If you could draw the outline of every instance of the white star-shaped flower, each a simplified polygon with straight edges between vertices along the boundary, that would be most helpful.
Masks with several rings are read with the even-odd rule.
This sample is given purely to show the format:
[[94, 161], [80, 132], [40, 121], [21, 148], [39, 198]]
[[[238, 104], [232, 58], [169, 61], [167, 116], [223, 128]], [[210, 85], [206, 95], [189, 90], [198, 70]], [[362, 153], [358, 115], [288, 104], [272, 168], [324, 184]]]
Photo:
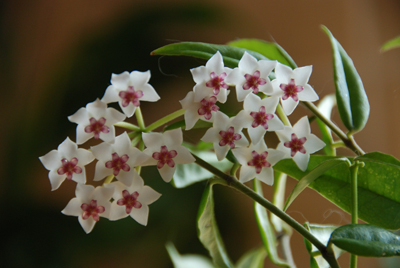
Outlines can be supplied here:
[[241, 165], [240, 172], [240, 176], [239, 181], [243, 183], [255, 178], [269, 185], [272, 185], [274, 181], [273, 166], [285, 156], [283, 152], [273, 149], [268, 149], [263, 139], [258, 144], [252, 144], [248, 147], [243, 147], [231, 150], [232, 152], [242, 166]]
[[126, 71], [120, 74], [112, 74], [111, 84], [106, 90], [105, 94], [101, 100], [106, 103], [118, 102], [121, 108], [127, 117], [131, 117], [135, 113], [136, 108], [140, 106], [140, 101], [145, 101], [154, 102], [159, 100], [160, 98], [155, 90], [148, 82], [151, 76], [149, 71], [144, 72], [134, 71], [130, 73]]
[[120, 181], [126, 185], [130, 186], [132, 176], [136, 173], [134, 167], [138, 166], [149, 157], [148, 156], [136, 148], [131, 146], [131, 143], [127, 133], [125, 132], [115, 138], [114, 144], [110, 144], [105, 142], [91, 148], [94, 155], [99, 161], [97, 162], [95, 172], [94, 181], [98, 181], [104, 179], [106, 176], [113, 175]]
[[205, 142], [209, 142], [213, 143], [214, 150], [217, 156], [217, 159], [220, 161], [225, 158], [229, 150], [238, 147], [248, 146], [249, 142], [241, 131], [243, 127], [239, 119], [234, 121], [234, 117], [230, 118], [223, 113], [218, 111], [215, 116], [215, 120], [212, 128], [208, 129], [204, 136], [200, 139]]
[[311, 133], [309, 122], [307, 116], [303, 116], [292, 128], [287, 126], [283, 130], [275, 131], [280, 141], [281, 141], [278, 145], [277, 149], [286, 153], [286, 158], [292, 158], [299, 168], [304, 172], [307, 168], [309, 160], [311, 154], [321, 149], [325, 146], [325, 143], [316, 136]]
[[227, 80], [228, 84], [232, 84], [236, 86], [237, 99], [240, 102], [244, 100], [248, 94], [252, 93], [257, 94], [258, 92], [262, 92], [269, 95], [272, 91], [271, 83], [268, 77], [270, 73], [276, 66], [276, 61], [263, 60], [257, 61], [258, 60], [249, 54], [250, 53], [245, 52], [242, 57], [238, 64], [238, 67], [232, 70], [232, 72], [228, 75]]
[[219, 51], [211, 57], [207, 62], [206, 65], [191, 69], [192, 76], [196, 84], [193, 89], [195, 94], [194, 99], [195, 102], [201, 102], [205, 98], [207, 98], [211, 96], [215, 96], [219, 102], [224, 103], [226, 102], [229, 91], [227, 90], [229, 86], [228, 85], [225, 80], [231, 71], [231, 69], [227, 67], [224, 67], [223, 58]]
[[185, 120], [186, 130], [193, 128], [193, 127], [199, 119], [209, 122], [213, 122], [214, 120], [215, 114], [220, 108], [215, 104], [217, 100], [216, 96], [211, 96], [203, 98], [200, 102], [194, 102], [194, 92], [190, 91], [183, 100], [180, 101], [183, 109], [185, 109], [184, 118]]
[[125, 115], [113, 108], [107, 108], [107, 104], [97, 99], [96, 101], [87, 104], [85, 108], [81, 108], [74, 114], [68, 117], [70, 121], [78, 124], [76, 132], [77, 138], [77, 144], [81, 144], [93, 137], [96, 139], [101, 139], [107, 142], [113, 142], [115, 137], [115, 130], [113, 125], [118, 122], [125, 120]]
[[287, 115], [290, 115], [297, 106], [300, 101], [315, 101], [319, 99], [319, 97], [311, 86], [307, 84], [311, 74], [312, 70], [312, 66], [306, 66], [297, 68], [293, 70], [289, 67], [285, 65], [278, 63], [275, 69], [275, 74], [276, 78], [271, 82], [274, 90], [271, 96], [277, 96], [281, 98], [282, 106], [283, 109]]
[[144, 144], [147, 148], [143, 152], [149, 156], [150, 156], [141, 166], [156, 165], [159, 171], [161, 176], [165, 182], [170, 182], [176, 169], [176, 164], [185, 164], [194, 162], [195, 158], [191, 154], [187, 148], [182, 145], [183, 139], [182, 131], [181, 127], [176, 129], [170, 130], [163, 133], [143, 133], [142, 136]]
[[96, 222], [98, 222], [101, 217], [109, 218], [110, 210], [111, 205], [110, 200], [113, 194], [114, 190], [112, 187], [105, 187], [99, 186], [95, 188], [91, 185], [87, 185], [78, 183], [75, 192], [77, 196], [69, 201], [69, 202], [62, 212], [63, 214], [71, 216], [78, 216], [79, 222], [86, 233], [90, 233], [92, 230]]
[[114, 190], [113, 198], [114, 200], [111, 206], [110, 221], [118, 220], [130, 216], [139, 223], [146, 226], [148, 221], [149, 205], [158, 199], [161, 195], [150, 187], [144, 185], [143, 179], [136, 173], [133, 178], [133, 182], [129, 187], [119, 182], [114, 182], [106, 185], [106, 187], [113, 186]]
[[281, 130], [284, 128], [284, 124], [282, 122], [275, 113], [275, 111], [279, 101], [279, 99], [275, 97], [270, 97], [262, 99], [254, 94], [249, 94], [244, 101], [244, 110], [240, 111], [235, 118], [235, 120], [241, 121], [244, 127], [248, 129], [248, 132], [252, 143], [258, 143], [263, 137], [266, 131], [272, 131]]
[[42, 163], [49, 172], [49, 177], [52, 189], [53, 190], [58, 189], [62, 182], [66, 179], [75, 181], [79, 183], [86, 183], [86, 177], [85, 170], [84, 166], [88, 164], [94, 160], [94, 156], [90, 151], [83, 149], [78, 149], [76, 144], [67, 137], [58, 147], [57, 150], [53, 150], [43, 156], [39, 158]]

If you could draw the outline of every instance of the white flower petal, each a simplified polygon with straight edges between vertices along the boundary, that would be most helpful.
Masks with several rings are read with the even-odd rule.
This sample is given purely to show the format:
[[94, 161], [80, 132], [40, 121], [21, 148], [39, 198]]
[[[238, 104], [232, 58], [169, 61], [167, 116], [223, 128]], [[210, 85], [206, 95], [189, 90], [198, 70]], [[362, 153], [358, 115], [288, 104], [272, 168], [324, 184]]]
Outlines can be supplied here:
[[308, 153], [304, 154], [297, 152], [295, 156], [293, 158], [294, 162], [296, 163], [300, 170], [305, 171], [307, 168], [309, 160], [310, 155]]
[[143, 95], [140, 99], [140, 101], [144, 101], [155, 102], [159, 100], [160, 98], [160, 97], [157, 93], [155, 89], [149, 84], [146, 84], [142, 86], [141, 89], [143, 93]]
[[79, 183], [78, 182], [75, 192], [76, 197], [83, 203], [85, 203], [90, 202], [93, 196], [94, 190], [95, 190], [94, 186], [90, 185], [87, 185]]
[[57, 168], [61, 166], [61, 157], [58, 151], [57, 150], [53, 150], [51, 151], [45, 155], [39, 158], [42, 163], [47, 170], [52, 170]]
[[248, 166], [247, 163], [246, 164], [241, 166], [240, 173], [240, 177], [239, 181], [243, 183], [244, 183], [251, 180], [256, 176], [256, 172], [254, 167]]
[[117, 90], [116, 86], [112, 85], [111, 85], [107, 87], [104, 95], [101, 100], [103, 102], [108, 103], [117, 102], [120, 100], [119, 93]]
[[295, 101], [291, 98], [289, 98], [285, 100], [282, 100], [282, 107], [286, 115], [290, 115], [294, 110], [297, 106], [299, 102], [300, 101]]
[[83, 216], [79, 216], [78, 218], [79, 222], [84, 230], [87, 234], [91, 232], [93, 229], [96, 222], [93, 218], [94, 217], [90, 217], [85, 220], [81, 217]]
[[89, 119], [88, 114], [86, 109], [82, 107], [77, 112], [72, 115], [68, 117], [69, 121], [75, 123], [80, 124], [84, 124], [89, 121], [87, 120]]
[[186, 164], [191, 163], [195, 161], [195, 159], [186, 147], [182, 146], [179, 146], [174, 149], [177, 151], [177, 154], [175, 158], [173, 158], [176, 164]]
[[118, 91], [122, 90], [126, 90], [126, 88], [128, 85], [130, 77], [129, 76], [129, 72], [125, 71], [123, 73], [119, 74], [114, 74], [113, 72], [111, 79], [111, 84], [116, 87], [116, 88]]
[[268, 167], [264, 167], [259, 174], [256, 175], [256, 178], [261, 181], [267, 184], [268, 185], [273, 185], [274, 181], [274, 176], [273, 169]]
[[190, 70], [192, 74], [194, 82], [197, 83], [201, 83], [209, 79], [210, 79], [210, 73], [208, 72], [208, 68], [207, 68], [204, 66], [199, 66], [199, 67], [191, 69]]
[[119, 100], [119, 104], [121, 108], [124, 113], [128, 118], [132, 117], [135, 112], [135, 111], [137, 107], [133, 105], [134, 104], [130, 102], [125, 108], [122, 104], [122, 100]]
[[[248, 133], [252, 142], [252, 143], [256, 143], [260, 142], [266, 132], [265, 128], [261, 126], [254, 128], [250, 126], [248, 129]], [[268, 122], [269, 124], [269, 121]]]
[[164, 181], [168, 183], [169, 182], [170, 182], [174, 174], [176, 169], [176, 164], [174, 167], [170, 167], [166, 164], [160, 169], [158, 169], [161, 176]]
[[[49, 171], [49, 178], [52, 190], [53, 191], [58, 189], [62, 183], [66, 179], [66, 175], [58, 175], [57, 171], [56, 169]], [[73, 177], [74, 177], [79, 174], [74, 174]]]
[[307, 138], [307, 140], [304, 146], [309, 154], [311, 154], [324, 148], [326, 144], [316, 136], [314, 134], [310, 134]]
[[298, 93], [298, 96], [299, 100], [304, 101], [311, 101], [311, 102], [315, 101], [319, 99], [319, 97], [312, 87], [309, 85], [307, 84], [303, 86], [303, 90], [302, 91]]
[[[157, 148], [158, 151], [162, 144], [162, 134], [158, 133], [142, 133], [142, 137], [143, 141], [147, 148]], [[153, 152], [155, 151], [151, 150], [149, 150]]]
[[143, 204], [143, 203], [148, 205], [151, 204], [160, 198], [161, 194], [157, 192], [150, 187], [148, 186], [144, 186], [141, 190], [139, 195], [138, 200], [139, 201]]
[[111, 205], [110, 211], [111, 210], [109, 218], [112, 221], [118, 220], [124, 218], [128, 216], [129, 214], [126, 213], [126, 206], [120, 206], [115, 202], [119, 199], [116, 199]]
[[106, 162], [110, 160], [110, 156], [113, 152], [113, 150], [111, 144], [104, 142], [100, 144], [95, 146], [91, 146], [91, 150], [96, 159], [97, 159], [105, 163]]
[[95, 170], [94, 181], [98, 181], [102, 180], [108, 176], [113, 174], [113, 170], [108, 168], [105, 166], [105, 162], [101, 161], [98, 161], [96, 164]]
[[81, 208], [82, 202], [77, 198], [72, 198], [67, 205], [61, 212], [66, 215], [71, 216], [78, 216], [82, 214], [82, 210]]
[[214, 150], [215, 151], [218, 161], [219, 161], [223, 160], [227, 154], [230, 148], [229, 145], [221, 146], [217, 143], [215, 143], [213, 144]]
[[238, 68], [242, 70], [247, 73], [251, 74], [259, 67], [257, 61], [257, 59], [245, 51], [241, 59], [238, 64]]
[[146, 205], [141, 205], [143, 206], [139, 209], [137, 209], [133, 208], [130, 214], [131, 217], [140, 224], [146, 226], [148, 221], [149, 209], [150, 208]]
[[[151, 76], [151, 75], [150, 71], [141, 72], [139, 71], [132, 71], [129, 75], [130, 82], [134, 85], [132, 86], [141, 87], [148, 82]], [[135, 88], [135, 90], [139, 90], [137, 89]]]
[[183, 141], [183, 136], [182, 129], [180, 128], [176, 128], [176, 129], [165, 131], [162, 135], [163, 144], [164, 144], [168, 147], [174, 147], [178, 145], [181, 145]]
[[300, 85], [304, 85], [303, 86], [307, 84], [312, 72], [312, 65], [308, 66], [299, 67], [293, 70], [293, 77], [295, 80], [296, 84]]

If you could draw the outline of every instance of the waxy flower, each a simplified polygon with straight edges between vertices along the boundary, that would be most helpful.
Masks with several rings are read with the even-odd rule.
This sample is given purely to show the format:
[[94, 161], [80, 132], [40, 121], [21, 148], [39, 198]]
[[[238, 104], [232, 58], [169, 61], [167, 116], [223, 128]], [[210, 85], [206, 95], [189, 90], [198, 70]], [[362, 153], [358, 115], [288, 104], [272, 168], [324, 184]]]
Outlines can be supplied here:
[[228, 75], [227, 80], [228, 84], [232, 84], [236, 86], [237, 99], [241, 102], [251, 93], [257, 94], [258, 92], [262, 92], [269, 95], [273, 91], [269, 77], [270, 72], [274, 69], [276, 65], [276, 61], [263, 60], [257, 61], [258, 60], [246, 52], [245, 52], [242, 57], [238, 64], [238, 68], [233, 69], [231, 73]]
[[136, 172], [134, 167], [138, 166], [149, 157], [148, 156], [136, 148], [131, 146], [131, 143], [127, 133], [125, 132], [115, 138], [114, 144], [110, 144], [105, 142], [91, 148], [94, 155], [99, 161], [97, 162], [95, 172], [94, 181], [98, 181], [104, 179], [106, 176], [113, 175], [121, 182], [128, 186], [132, 183], [131, 179]]
[[70, 121], [78, 124], [76, 132], [77, 138], [77, 144], [81, 144], [93, 137], [96, 139], [101, 139], [107, 142], [113, 142], [115, 134], [114, 124], [122, 121], [125, 119], [125, 115], [113, 108], [107, 108], [107, 104], [97, 99], [96, 101], [87, 104], [85, 108], [81, 108], [74, 114], [68, 117]]
[[211, 57], [207, 62], [206, 65], [191, 69], [191, 72], [193, 76], [193, 80], [197, 83], [196, 84], [193, 89], [195, 94], [194, 99], [195, 102], [201, 102], [205, 98], [207, 98], [211, 96], [215, 96], [219, 102], [224, 103], [226, 102], [229, 91], [227, 90], [229, 86], [225, 81], [231, 70], [230, 68], [224, 67], [223, 58], [219, 51]]
[[84, 166], [88, 164], [94, 160], [94, 156], [90, 151], [83, 149], [78, 149], [76, 144], [67, 137], [58, 147], [57, 150], [53, 150], [43, 156], [39, 158], [42, 163], [49, 171], [49, 177], [52, 189], [53, 190], [58, 189], [62, 182], [66, 179], [75, 181], [79, 183], [86, 183], [86, 177], [85, 170]]
[[148, 82], [150, 78], [150, 71], [144, 72], [134, 71], [130, 73], [126, 71], [120, 74], [112, 74], [111, 85], [106, 90], [105, 94], [101, 100], [106, 103], [118, 102], [121, 108], [127, 117], [131, 117], [135, 113], [136, 108], [140, 106], [140, 101], [145, 101], [154, 102], [159, 100], [160, 98], [155, 90]]
[[318, 138], [318, 137], [311, 133], [309, 122], [307, 116], [303, 116], [292, 128], [287, 126], [283, 130], [275, 131], [280, 141], [281, 141], [278, 146], [277, 149], [282, 151], [286, 154], [285, 158], [291, 157], [297, 165], [304, 172], [307, 168], [309, 160], [311, 154], [321, 149], [325, 146], [325, 143]]
[[219, 107], [215, 104], [217, 100], [216, 96], [211, 96], [203, 98], [200, 102], [194, 102], [194, 92], [190, 91], [184, 99], [180, 101], [183, 109], [185, 109], [184, 119], [185, 119], [186, 130], [193, 128], [193, 127], [199, 119], [210, 122], [213, 122], [215, 116], [215, 112], [219, 110]]
[[275, 69], [276, 78], [271, 82], [273, 87], [274, 91], [271, 95], [276, 96], [281, 98], [282, 106], [283, 109], [287, 115], [290, 115], [297, 106], [300, 101], [315, 101], [319, 99], [313, 88], [308, 84], [307, 84], [311, 74], [312, 70], [312, 66], [306, 66], [297, 68], [293, 70], [289, 67], [285, 65], [278, 63]]
[[165, 182], [169, 182], [171, 180], [176, 169], [176, 164], [185, 164], [194, 162], [195, 158], [191, 154], [187, 148], [182, 145], [183, 140], [182, 129], [178, 128], [162, 133], [143, 133], [142, 135], [144, 144], [147, 148], [142, 152], [150, 156], [141, 166], [156, 165], [159, 171], [161, 176]]
[[116, 220], [130, 216], [139, 223], [143, 225], [147, 225], [148, 219], [149, 209], [148, 205], [149, 205], [158, 199], [162, 195], [157, 192], [148, 186], [144, 186], [143, 179], [135, 172], [133, 179], [133, 181], [129, 187], [119, 182], [114, 182], [106, 185], [106, 187], [112, 186], [114, 189], [113, 199], [115, 199], [111, 205], [111, 209], [110, 220]]
[[90, 233], [92, 230], [96, 222], [98, 222], [101, 217], [109, 218], [110, 210], [110, 200], [113, 194], [114, 190], [112, 187], [102, 187], [100, 186], [95, 188], [91, 185], [87, 185], [78, 183], [75, 192], [77, 196], [69, 201], [69, 202], [62, 212], [63, 214], [71, 216], [78, 216], [79, 222], [86, 233]]
[[244, 128], [247, 128], [252, 143], [258, 143], [263, 137], [266, 131], [271, 131], [282, 130], [284, 126], [281, 120], [275, 115], [275, 111], [279, 101], [279, 99], [275, 97], [270, 97], [262, 99], [256, 95], [250, 93], [244, 101], [244, 110], [240, 111], [239, 113], [235, 118], [235, 122], [239, 121], [243, 124]]
[[240, 182], [244, 183], [254, 178], [256, 178], [261, 181], [269, 185], [272, 185], [274, 181], [273, 166], [279, 161], [284, 158], [285, 154], [278, 150], [272, 149], [268, 149], [263, 139], [259, 143], [255, 144], [251, 144], [248, 148], [244, 147], [233, 149], [232, 152], [242, 166], [241, 165], [240, 172]]
[[202, 141], [207, 142], [212, 142], [216, 154], [219, 161], [225, 158], [229, 150], [238, 147], [248, 146], [248, 141], [244, 135], [241, 131], [243, 127], [240, 121], [236, 120], [234, 121], [234, 117], [230, 118], [222, 112], [217, 112], [215, 116], [215, 120], [212, 128], [208, 129], [204, 136], [201, 139]]

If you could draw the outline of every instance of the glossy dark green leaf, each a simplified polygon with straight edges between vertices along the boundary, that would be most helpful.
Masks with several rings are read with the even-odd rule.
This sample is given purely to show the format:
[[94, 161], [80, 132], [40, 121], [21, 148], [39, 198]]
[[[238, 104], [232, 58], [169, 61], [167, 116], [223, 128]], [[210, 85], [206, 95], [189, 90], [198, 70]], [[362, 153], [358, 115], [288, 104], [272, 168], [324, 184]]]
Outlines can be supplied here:
[[263, 268], [264, 266], [264, 262], [266, 255], [267, 257], [267, 253], [264, 248], [265, 247], [258, 247], [260, 248], [253, 249], [249, 251], [242, 256], [239, 260], [235, 266], [235, 268]]
[[335, 230], [332, 234], [329, 242], [335, 245], [335, 246], [356, 255], [370, 257], [383, 257], [400, 256], [400, 237], [391, 232], [379, 227], [373, 225], [357, 224], [352, 224], [348, 225], [345, 225]]
[[[400, 229], [400, 162], [392, 156], [376, 152], [367, 154], [357, 159], [365, 163], [365, 167], [359, 169], [358, 179], [359, 213], [359, 218], [369, 223], [388, 229]], [[351, 195], [350, 174], [346, 165], [338, 165], [321, 176], [308, 186], [317, 191], [323, 196], [347, 212], [351, 212]], [[315, 167], [325, 161], [338, 158], [330, 156], [311, 156], [307, 170], [303, 173], [291, 159], [282, 160], [275, 165], [274, 169], [285, 173], [294, 178], [299, 180]]]
[[225, 45], [220, 45], [204, 43], [196, 42], [181, 42], [167, 45], [157, 49], [151, 52], [151, 55], [159, 55], [182, 56], [190, 56], [207, 60], [213, 56], [218, 50], [223, 57], [224, 63], [226, 67], [234, 68], [238, 66], [238, 63], [242, 57], [245, 51], [246, 51], [253, 56], [258, 60], [267, 59], [266, 57], [259, 53], [241, 48]]
[[394, 48], [400, 47], [400, 36], [397, 37], [386, 42], [381, 48], [381, 50], [382, 52], [390, 50]]
[[222, 239], [216, 222], [214, 211], [213, 184], [209, 183], [206, 188], [203, 194], [199, 210], [197, 219], [198, 235], [199, 239], [204, 246], [208, 251], [214, 263], [217, 267], [224, 268], [230, 268], [234, 267], [227, 253]]
[[286, 210], [295, 199], [304, 189], [308, 187], [308, 185], [318, 178], [327, 171], [337, 166], [337, 165], [346, 164], [347, 167], [350, 167], [351, 163], [350, 162], [347, 158], [334, 158], [323, 162], [309, 172], [303, 177], [301, 178], [292, 191], [288, 198], [286, 202], [283, 210], [286, 211]]
[[[321, 242], [325, 245], [328, 245], [329, 240], [332, 232], [338, 227], [331, 225], [326, 225], [314, 224], [304, 223], [304, 227], [310, 232]], [[315, 246], [310, 243], [307, 239], [304, 239], [305, 244], [308, 251], [310, 255], [310, 268], [328, 268], [330, 267], [327, 261], [323, 258], [321, 254]], [[344, 251], [334, 246], [333, 249], [336, 259], [344, 252]]]
[[[332, 148], [333, 139], [332, 136], [330, 128], [325, 125], [318, 117], [316, 121], [321, 131], [321, 137], [322, 141], [327, 145], [323, 148], [324, 153], [327, 155], [331, 156], [335, 156], [336, 152], [335, 148]], [[321, 100], [318, 105], [318, 108], [322, 115], [329, 119], [331, 118], [331, 114], [332, 110], [336, 105], [336, 99], [335, 95], [331, 94], [332, 95], [327, 95], [322, 99]]]
[[[269, 220], [267, 210], [255, 201], [254, 206], [256, 219], [259, 229], [261, 237], [269, 258], [273, 263], [279, 266], [286, 267], [290, 267], [290, 265], [283, 260], [278, 256], [276, 238], [275, 233], [271, 224]], [[254, 189], [259, 195], [263, 196], [262, 186], [260, 181], [254, 178]]]
[[240, 39], [227, 43], [231, 46], [243, 48], [248, 50], [257, 52], [263, 55], [267, 58], [271, 60], [275, 60], [292, 68], [293, 69], [297, 67], [296, 63], [293, 60], [290, 56], [281, 46], [274, 42], [269, 42], [257, 39]]
[[174, 268], [186, 268], [190, 267], [203, 268], [215, 268], [215, 267], [209, 259], [203, 256], [194, 254], [188, 254], [182, 255], [177, 251], [175, 247], [172, 243], [168, 243], [166, 246], [169, 255], [174, 265]]
[[368, 99], [366, 94], [360, 77], [351, 59], [337, 40], [333, 36], [329, 30], [324, 26], [321, 27], [326, 33], [330, 39], [332, 45], [333, 55], [333, 62], [334, 76], [336, 91], [337, 105], [342, 122], [350, 132], [357, 132], [364, 128], [369, 116], [370, 109]]

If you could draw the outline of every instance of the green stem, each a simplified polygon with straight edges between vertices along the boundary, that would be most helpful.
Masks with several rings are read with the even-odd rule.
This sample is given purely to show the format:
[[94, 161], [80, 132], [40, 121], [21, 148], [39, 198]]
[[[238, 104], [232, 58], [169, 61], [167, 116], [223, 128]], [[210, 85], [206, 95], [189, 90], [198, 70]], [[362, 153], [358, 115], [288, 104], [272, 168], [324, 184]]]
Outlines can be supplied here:
[[104, 185], [112, 182], [112, 181], [114, 177], [114, 175], [111, 175], [107, 176], [103, 184]]
[[164, 117], [153, 123], [146, 128], [145, 127], [144, 132], [149, 132], [171, 121], [184, 114], [185, 110], [184, 109], [180, 109], [180, 110], [174, 112]]
[[[141, 139], [139, 143], [138, 148], [140, 151], [143, 151], [145, 146], [143, 140]], [[141, 169], [142, 167], [140, 166], [138, 166], [135, 168], [138, 174], [140, 175], [141, 173]]]
[[339, 268], [338, 264], [334, 255], [327, 251], [327, 247], [322, 243], [313, 235], [306, 229], [300, 224], [287, 214], [274, 205], [269, 201], [263, 197], [259, 195], [251, 189], [245, 185], [241, 183], [235, 178], [231, 176], [226, 174], [220, 170], [211, 165], [207, 162], [193, 154], [196, 160], [196, 164], [204, 168], [222, 179], [231, 187], [241, 192], [249, 197], [264, 207], [277, 216], [289, 225], [298, 232], [305, 238], [311, 242], [321, 252], [323, 256], [331, 266], [333, 268]]
[[140, 127], [137, 126], [133, 124], [125, 122], [119, 122], [113, 125], [119, 127], [120, 127], [134, 131], [139, 131], [141, 130]]
[[142, 113], [140, 107], [137, 107], [135, 111], [135, 115], [139, 126], [140, 130], [144, 130], [145, 129], [145, 125]]
[[366, 153], [358, 146], [358, 145], [355, 141], [352, 135], [347, 135], [330, 120], [323, 115], [313, 103], [309, 102], [301, 102], [310, 110], [325, 124], [339, 137], [348, 148], [358, 155], [362, 155]]
[[276, 108], [277, 113], [279, 116], [281, 120], [284, 124], [286, 126], [292, 127], [291, 126], [291, 124], [282, 107], [281, 104], [278, 104], [277, 109]]

